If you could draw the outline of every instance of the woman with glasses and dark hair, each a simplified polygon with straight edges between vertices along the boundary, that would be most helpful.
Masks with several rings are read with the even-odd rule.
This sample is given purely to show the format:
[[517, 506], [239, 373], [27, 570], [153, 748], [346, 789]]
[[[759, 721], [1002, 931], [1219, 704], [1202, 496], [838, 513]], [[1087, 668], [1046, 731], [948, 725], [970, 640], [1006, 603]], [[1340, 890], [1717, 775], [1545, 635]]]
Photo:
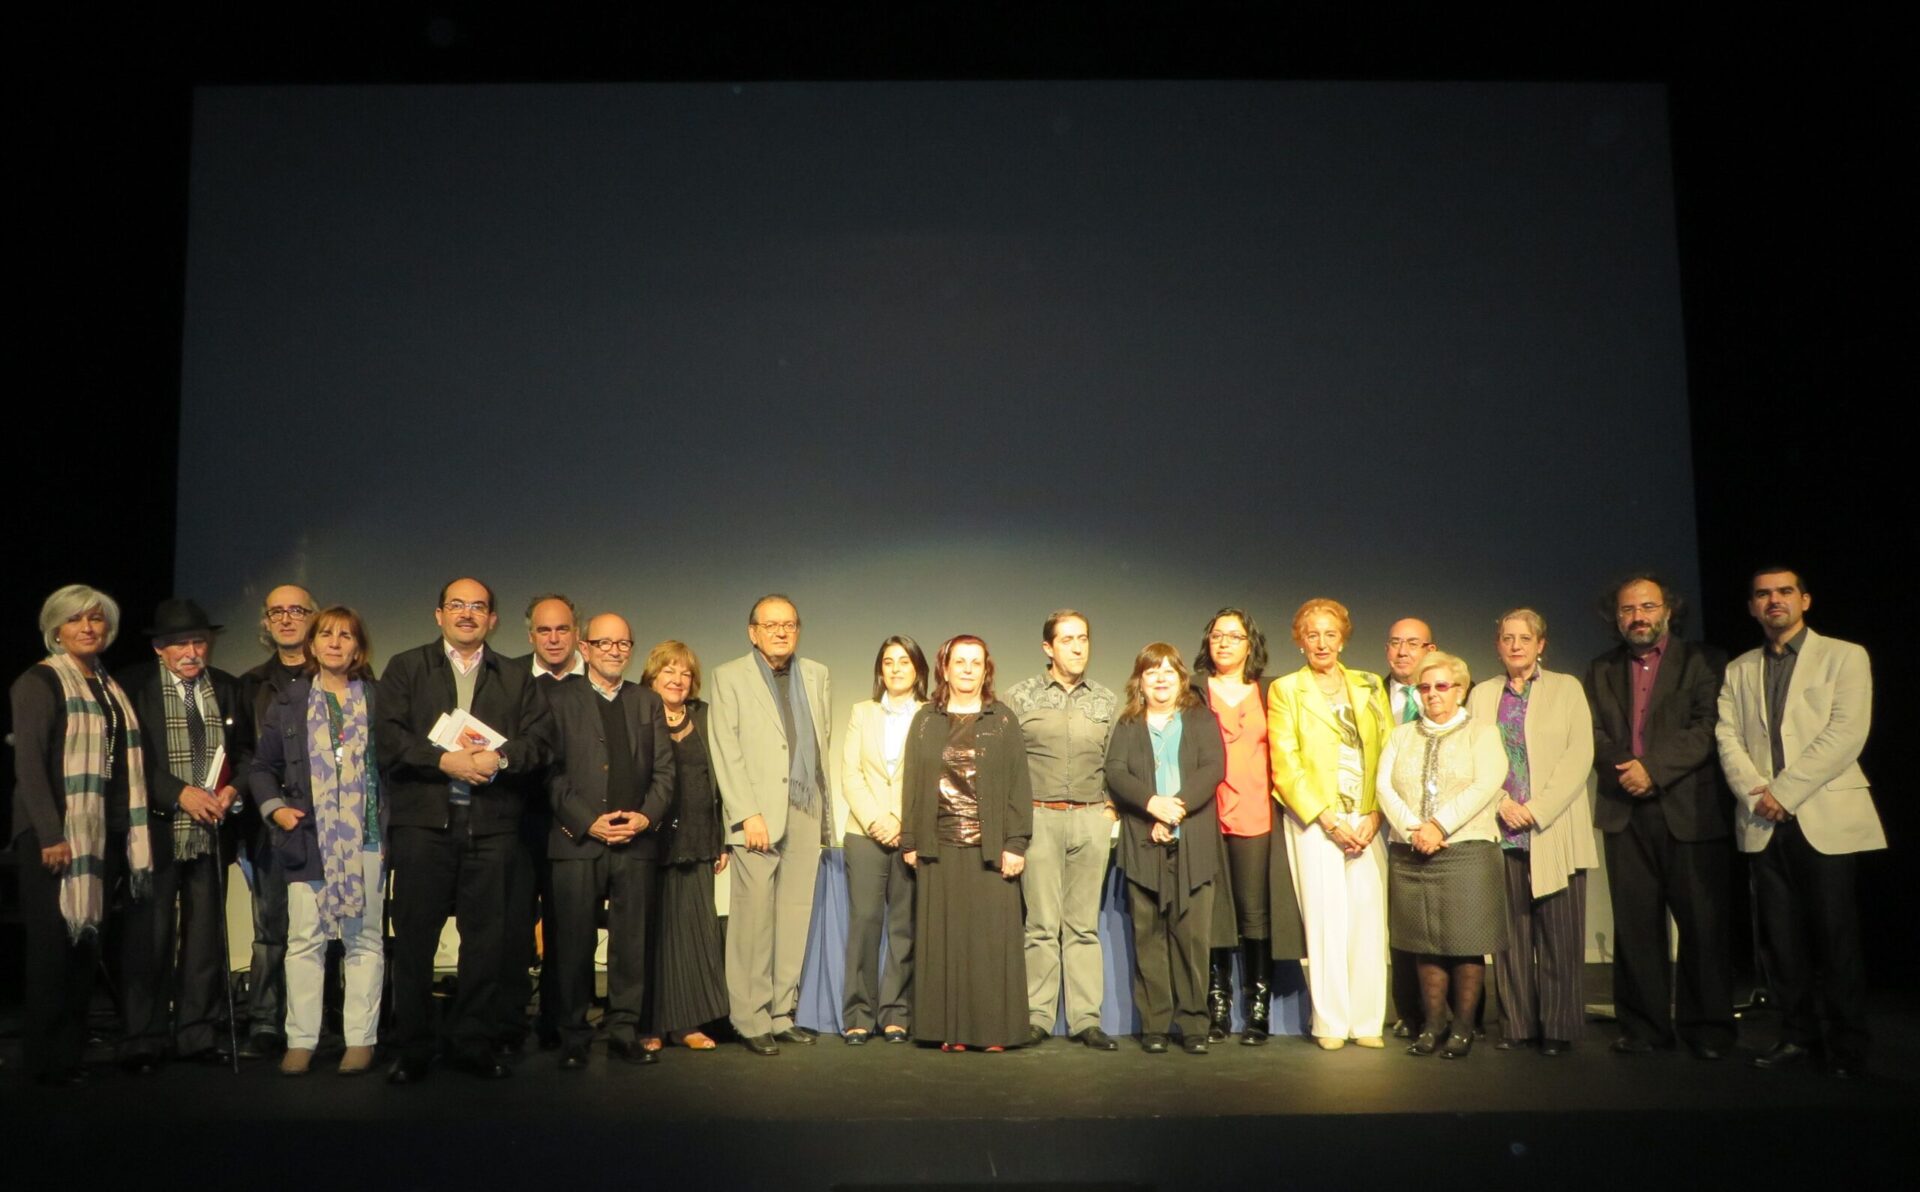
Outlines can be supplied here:
[[1213, 716], [1190, 685], [1192, 677], [1174, 646], [1156, 641], [1138, 653], [1106, 754], [1105, 777], [1121, 819], [1118, 863], [1125, 874], [1134, 941], [1134, 1001], [1142, 1022], [1142, 1049], [1152, 1055], [1168, 1051], [1170, 1026], [1178, 1030], [1183, 1050], [1192, 1055], [1209, 1051], [1206, 977], [1218, 880], [1227, 867], [1218, 821], [1216, 793], [1226, 773], [1225, 751]]
[[1376, 788], [1380, 808], [1390, 828], [1391, 945], [1415, 956], [1424, 1012], [1424, 1025], [1408, 1054], [1466, 1058], [1473, 1044], [1472, 1028], [1484, 982], [1484, 957], [1507, 947], [1507, 918], [1496, 808], [1509, 768], [1498, 728], [1473, 717], [1464, 705], [1472, 681], [1467, 665], [1459, 657], [1435, 650], [1418, 663], [1414, 685], [1422, 706], [1419, 718], [1394, 728], [1380, 759]]
[[[848, 809], [842, 837], [849, 896], [849, 914], [842, 1021], [843, 1039], [852, 1046], [866, 1043], [877, 1028], [887, 1043], [907, 1043], [911, 1024], [913, 913], [913, 872], [901, 858], [903, 760], [909, 725], [927, 698], [926, 662], [922, 650], [909, 636], [893, 635], [883, 641], [874, 661], [872, 698], [854, 705], [842, 748], [842, 789]], [[883, 929], [888, 959], [884, 985], [881, 981], [880, 953]]]
[[1001, 1050], [1025, 1041], [1028, 1015], [1020, 877], [1032, 831], [1032, 793], [1024, 736], [1014, 712], [993, 697], [993, 666], [985, 641], [974, 635], [959, 635], [943, 645], [936, 660], [937, 687], [909, 725], [902, 766], [903, 821], [899, 845], [905, 863], [917, 871], [913, 1036], [948, 1051]]
[[715, 880], [729, 864], [723, 840], [721, 803], [707, 744], [708, 703], [698, 698], [703, 672], [697, 656], [683, 641], [665, 640], [650, 648], [640, 681], [660, 696], [675, 754], [676, 790], [663, 832], [657, 933], [654, 945], [652, 1034], [642, 1044], [665, 1037], [692, 1050], [713, 1050], [717, 1045], [703, 1028], [727, 1013], [723, 938], [716, 907]]
[[337, 1070], [342, 1075], [358, 1075], [370, 1069], [375, 1051], [385, 962], [383, 935], [385, 846], [390, 834], [388, 800], [382, 797], [376, 746], [376, 684], [370, 664], [371, 644], [360, 616], [350, 608], [335, 606], [317, 612], [309, 622], [304, 673], [271, 702], [264, 717], [249, 776], [251, 794], [267, 824], [274, 857], [288, 884], [288, 944], [285, 958], [287, 1047], [279, 1067], [282, 1076], [303, 1076], [309, 1071], [321, 1030], [327, 947], [335, 939], [344, 946], [341, 1028], [346, 1048]]
[[[17, 678], [10, 690], [16, 782], [13, 807], [20, 915], [25, 934], [23, 1051], [28, 1074], [42, 1085], [78, 1085], [86, 1080], [81, 1061], [103, 927], [114, 917], [127, 996], [151, 997], [153, 964], [151, 916], [153, 868], [141, 730], [132, 701], [102, 665], [101, 656], [117, 635], [120, 613], [116, 601], [101, 591], [75, 583], [54, 591], [40, 607], [39, 626], [48, 655]], [[159, 1056], [129, 1053], [132, 1032], [119, 1059], [132, 1070], [151, 1071]], [[124, 1016], [129, 1022], [147, 1022], [147, 1007], [127, 1005]]]
[[1229, 606], [1216, 613], [1206, 625], [1194, 665], [1193, 689], [1216, 719], [1225, 752], [1225, 774], [1216, 791], [1217, 816], [1225, 842], [1228, 878], [1215, 892], [1215, 924], [1208, 985], [1209, 1041], [1225, 1041], [1231, 1025], [1231, 975], [1234, 941], [1239, 942], [1246, 1009], [1242, 1044], [1259, 1045], [1269, 1038], [1273, 962], [1276, 958], [1297, 959], [1305, 955], [1305, 938], [1285, 841], [1274, 836], [1277, 815], [1271, 778], [1266, 698], [1261, 686], [1268, 660], [1266, 637], [1246, 610]]

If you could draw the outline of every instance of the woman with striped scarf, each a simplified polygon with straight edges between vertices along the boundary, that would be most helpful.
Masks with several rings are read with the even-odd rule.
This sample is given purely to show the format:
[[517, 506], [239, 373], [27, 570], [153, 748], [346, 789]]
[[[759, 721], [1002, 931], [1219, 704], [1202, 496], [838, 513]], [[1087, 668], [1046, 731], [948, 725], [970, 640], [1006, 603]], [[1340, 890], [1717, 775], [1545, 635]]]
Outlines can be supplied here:
[[[151, 893], [152, 869], [140, 727], [129, 698], [101, 665], [101, 655], [117, 634], [120, 611], [114, 599], [86, 585], [61, 587], [44, 601], [38, 621], [49, 655], [15, 680], [10, 691], [15, 741], [14, 847], [18, 855], [20, 907], [26, 935], [24, 1052], [29, 1075], [43, 1085], [76, 1085], [86, 1080], [81, 1062], [102, 926], [110, 915], [137, 915]], [[145, 979], [152, 971], [150, 926], [137, 922], [115, 933], [122, 940], [121, 972], [129, 984]], [[157, 1058], [122, 1053], [121, 1061], [132, 1070], [150, 1071]]]

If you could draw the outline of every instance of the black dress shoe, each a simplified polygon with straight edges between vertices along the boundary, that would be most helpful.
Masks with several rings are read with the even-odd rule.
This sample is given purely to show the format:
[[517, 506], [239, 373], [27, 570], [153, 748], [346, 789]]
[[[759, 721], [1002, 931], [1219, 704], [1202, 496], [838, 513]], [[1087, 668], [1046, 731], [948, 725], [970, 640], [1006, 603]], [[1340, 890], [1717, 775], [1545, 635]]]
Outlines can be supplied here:
[[61, 1071], [44, 1073], [35, 1076], [34, 1081], [38, 1086], [53, 1088], [85, 1087], [90, 1081], [85, 1070], [79, 1066]]
[[1532, 1038], [1518, 1039], [1511, 1039], [1503, 1037], [1494, 1044], [1495, 1049], [1505, 1051], [1529, 1049], [1533, 1046]]
[[1473, 1045], [1474, 1039], [1473, 1035], [1450, 1034], [1446, 1042], [1438, 1051], [1442, 1059], [1456, 1059], [1465, 1058], [1469, 1055]]
[[[651, 1050], [638, 1040], [613, 1039], [609, 1044], [610, 1054], [632, 1065], [641, 1066], [658, 1063], [659, 1054], [658, 1050]], [[760, 1054], [777, 1054], [778, 1050], [775, 1046], [771, 1052], [763, 1052]], [[753, 1040], [748, 1040], [749, 1048], [753, 1047]], [[765, 1035], [756, 1038], [766, 1039]]]
[[[1117, 1050], [1117, 1043], [1098, 1026], [1090, 1026], [1071, 1036], [1073, 1040], [1082, 1043], [1091, 1050], [1110, 1051]], [[1161, 1035], [1163, 1043], [1161, 1050], [1165, 1050], [1164, 1043], [1167, 1036]]]
[[220, 1047], [209, 1047], [179, 1058], [186, 1062], [213, 1067], [225, 1067], [231, 1065], [233, 1060], [232, 1053]]
[[767, 1056], [778, 1055], [780, 1050], [774, 1036], [769, 1034], [742, 1037], [741, 1041], [745, 1047], [756, 1055]]
[[1029, 1024], [1025, 1038], [1025, 1045], [1031, 1047], [1040, 1046], [1049, 1040], [1052, 1036], [1051, 1031], [1044, 1027], [1034, 1024]]
[[239, 1054], [244, 1059], [261, 1059], [268, 1058], [284, 1050], [284, 1038], [268, 1032], [257, 1032], [250, 1035], [241, 1046]]
[[1825, 1070], [1830, 1077], [1840, 1080], [1853, 1080], [1862, 1070], [1859, 1064], [1849, 1061], [1832, 1061], [1827, 1066]]
[[516, 1057], [521, 1054], [525, 1040], [496, 1040], [490, 1046], [490, 1051], [494, 1056], [502, 1058]]
[[1571, 1049], [1571, 1043], [1566, 1040], [1543, 1038], [1539, 1050], [1541, 1055], [1549, 1057], [1561, 1057]]
[[1169, 1051], [1169, 1037], [1162, 1033], [1148, 1033], [1141, 1036], [1141, 1047], [1144, 1052], [1150, 1054], [1163, 1054]]
[[815, 1041], [815, 1036], [812, 1032], [797, 1026], [791, 1026], [771, 1036], [776, 1042], [800, 1045], [812, 1045]]
[[537, 1035], [539, 1050], [548, 1051], [562, 1049], [564, 1045], [564, 1040], [558, 1031], [550, 1028], [542, 1028]]
[[575, 1071], [584, 1070], [588, 1065], [588, 1048], [584, 1045], [564, 1046], [558, 1066], [561, 1071]]
[[1391, 1028], [1391, 1036], [1397, 1039], [1412, 1039], [1415, 1033], [1412, 1027], [1404, 1020], [1397, 1020]]
[[1772, 1048], [1751, 1060], [1752, 1066], [1765, 1070], [1774, 1070], [1802, 1064], [1810, 1060], [1812, 1053], [1810, 1049], [1801, 1045], [1783, 1041], [1775, 1044]]
[[456, 1053], [447, 1059], [448, 1066], [484, 1080], [494, 1080], [503, 1079], [513, 1074], [513, 1069], [499, 1060], [491, 1051], [470, 1053]]
[[402, 1085], [417, 1084], [426, 1079], [429, 1071], [428, 1060], [402, 1058], [395, 1061], [388, 1071], [386, 1082], [391, 1085]]
[[854, 1030], [846, 1032], [843, 1037], [844, 1042], [850, 1046], [861, 1046], [866, 1044], [871, 1036], [871, 1032], [866, 1030]]
[[1432, 1056], [1438, 1048], [1438, 1039], [1435, 1033], [1430, 1031], [1422, 1031], [1415, 1040], [1406, 1050], [1408, 1055], [1423, 1056]]
[[1697, 1059], [1704, 1061], [1716, 1061], [1723, 1060], [1726, 1054], [1723, 1050], [1708, 1044], [1690, 1045], [1690, 1050]]
[[120, 1060], [119, 1065], [123, 1071], [129, 1075], [140, 1077], [154, 1075], [162, 1064], [160, 1058], [152, 1055], [137, 1055]]
[[891, 1044], [905, 1044], [910, 1042], [910, 1033], [902, 1028], [894, 1027], [883, 1030], [881, 1037], [882, 1041]]
[[1654, 1044], [1648, 1041], [1630, 1036], [1623, 1035], [1615, 1039], [1611, 1046], [1611, 1050], [1617, 1054], [1648, 1054], [1655, 1050]]
[[1205, 1035], [1182, 1036], [1182, 1048], [1187, 1054], [1202, 1055], [1210, 1053], [1208, 1039]]

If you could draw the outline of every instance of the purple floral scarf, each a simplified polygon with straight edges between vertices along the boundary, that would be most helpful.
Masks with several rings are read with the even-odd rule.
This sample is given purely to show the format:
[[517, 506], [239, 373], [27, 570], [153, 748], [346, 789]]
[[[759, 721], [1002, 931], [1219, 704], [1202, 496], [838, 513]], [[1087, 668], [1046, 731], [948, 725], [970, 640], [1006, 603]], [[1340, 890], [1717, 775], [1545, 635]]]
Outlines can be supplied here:
[[336, 745], [326, 695], [317, 679], [311, 685], [306, 715], [309, 762], [316, 830], [323, 869], [323, 887], [317, 899], [319, 925], [327, 938], [340, 939], [345, 919], [363, 917], [367, 909], [367, 891], [360, 860], [366, 835], [367, 785], [370, 736], [365, 688], [360, 680], [351, 681], [342, 702], [342, 727]]

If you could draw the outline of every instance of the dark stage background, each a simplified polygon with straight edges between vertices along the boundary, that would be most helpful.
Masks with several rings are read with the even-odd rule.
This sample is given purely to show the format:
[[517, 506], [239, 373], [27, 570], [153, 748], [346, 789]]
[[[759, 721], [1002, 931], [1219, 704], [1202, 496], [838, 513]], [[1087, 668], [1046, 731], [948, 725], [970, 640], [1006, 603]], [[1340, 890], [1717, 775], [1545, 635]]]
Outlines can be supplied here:
[[[1539, 24], [1410, 13], [1352, 17], [1235, 5], [1137, 17], [1124, 8], [938, 11], [855, 4], [825, 15], [722, 6], [701, 17], [615, 17], [569, 27], [402, 13], [328, 27], [276, 15], [233, 20], [122, 16], [24, 29], [35, 62], [23, 112], [36, 217], [14, 233], [35, 266], [19, 358], [48, 362], [10, 436], [25, 525], [5, 596], [7, 674], [37, 657], [32, 618], [47, 590], [80, 577], [121, 596], [131, 629], [176, 585], [236, 624], [221, 660], [235, 670], [257, 658], [245, 628], [262, 586], [293, 574], [370, 610], [383, 653], [428, 638], [432, 589], [454, 571], [479, 570], [500, 588], [515, 653], [519, 602], [548, 583], [634, 613], [640, 637], [682, 632], [714, 662], [737, 652], [747, 599], [769, 585], [792, 588], [848, 702], [882, 632], [988, 631], [1011, 675], [1029, 669], [1039, 612], [1059, 601], [1092, 605], [1103, 679], [1153, 635], [1191, 649], [1201, 618], [1224, 598], [1249, 600], [1284, 644], [1285, 611], [1321, 589], [1355, 605], [1363, 665], [1401, 608], [1432, 608], [1442, 637], [1484, 665], [1485, 619], [1510, 600], [1538, 600], [1556, 624], [1556, 663], [1573, 670], [1602, 640], [1585, 607], [1604, 575], [1643, 562], [1674, 570], [1699, 598], [1693, 630], [1734, 651], [1754, 642], [1739, 593], [1755, 560], [1804, 565], [1820, 630], [1865, 642], [1887, 694], [1903, 669], [1887, 544], [1912, 541], [1893, 484], [1894, 335], [1912, 328], [1905, 267], [1911, 98], [1890, 72], [1892, 40], [1854, 22], [1691, 26], [1612, 7]], [[1896, 849], [1868, 863], [1866, 903], [1893, 932], [1892, 868], [1914, 829], [1884, 713], [1869, 764]], [[514, 479], [472, 498], [419, 445], [453, 441]], [[1904, 975], [1913, 959], [1887, 946], [1872, 954], [1876, 983]], [[958, 573], [981, 595], [929, 593], [925, 579]], [[1237, 515], [1209, 493], [1228, 474], [1240, 481]], [[477, 523], [485, 549], [440, 547]], [[507, 82], [521, 91], [395, 88]], [[1064, 550], [1060, 583], [1039, 565]]]

